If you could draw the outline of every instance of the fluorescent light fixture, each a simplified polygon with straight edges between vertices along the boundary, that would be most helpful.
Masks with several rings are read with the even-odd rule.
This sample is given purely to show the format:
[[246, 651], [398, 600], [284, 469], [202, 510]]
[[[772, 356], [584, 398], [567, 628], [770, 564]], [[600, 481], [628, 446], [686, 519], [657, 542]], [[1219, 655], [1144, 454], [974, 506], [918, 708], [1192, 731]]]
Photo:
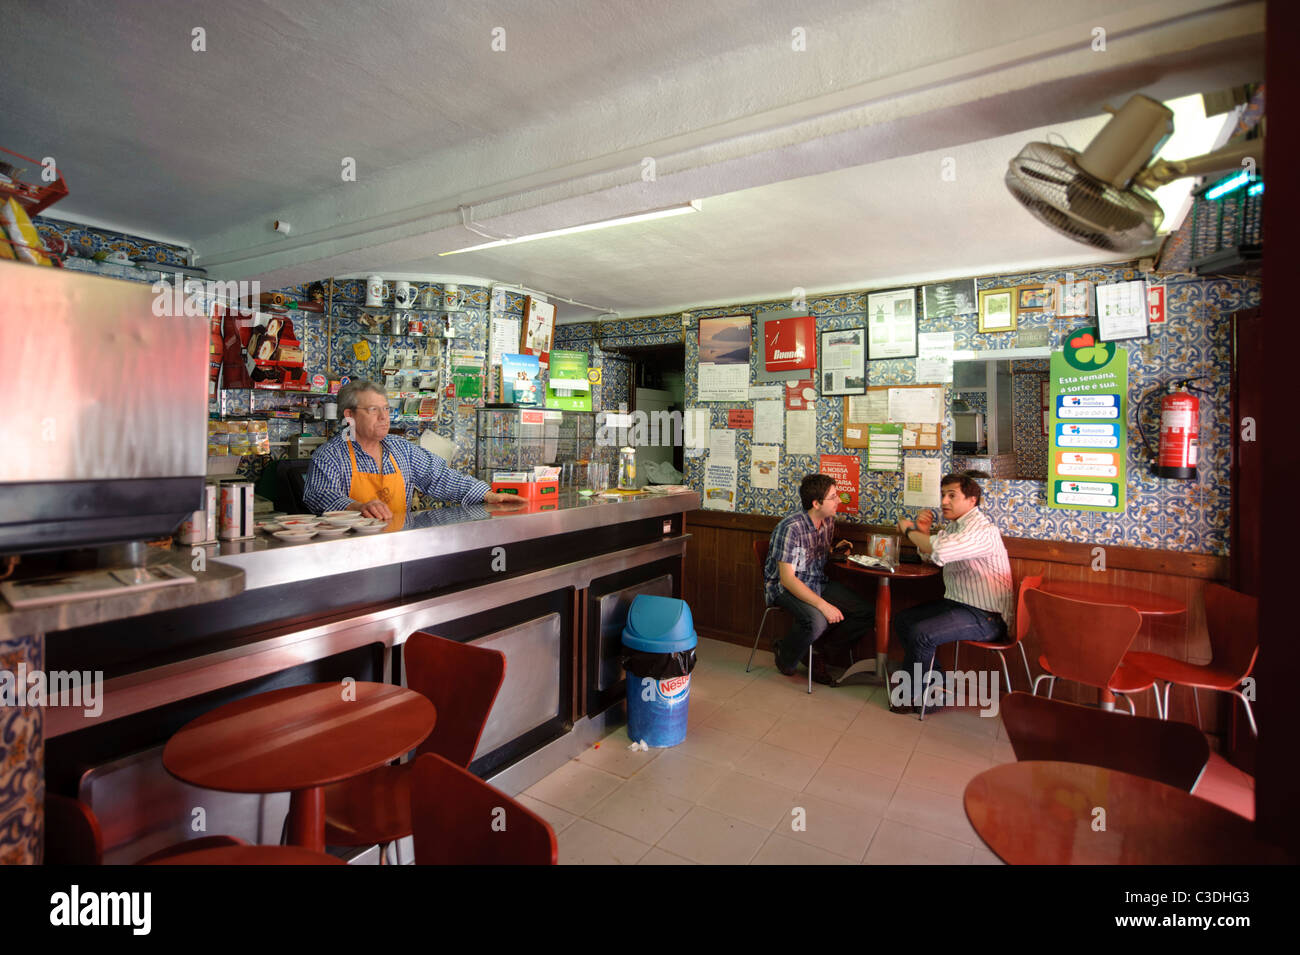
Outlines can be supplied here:
[[1264, 182], [1258, 182], [1248, 188], [1248, 196], [1255, 196], [1263, 193], [1264, 189]]
[[1243, 186], [1252, 178], [1249, 172], [1243, 171], [1221, 181], [1205, 193], [1205, 199], [1214, 200]]
[[465, 248], [439, 253], [439, 257], [480, 250], [589, 231], [697, 212], [701, 210], [701, 200], [694, 200], [688, 203], [638, 214], [614, 218], [586, 224], [511, 238], [501, 239]]

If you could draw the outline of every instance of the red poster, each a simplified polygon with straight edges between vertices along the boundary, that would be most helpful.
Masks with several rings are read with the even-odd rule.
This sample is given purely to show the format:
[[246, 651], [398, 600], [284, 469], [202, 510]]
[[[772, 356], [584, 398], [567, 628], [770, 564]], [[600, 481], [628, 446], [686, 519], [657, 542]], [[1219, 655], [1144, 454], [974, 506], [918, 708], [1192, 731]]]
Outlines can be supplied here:
[[769, 321], [765, 324], [764, 361], [767, 372], [791, 371], [816, 368], [815, 329], [815, 318], [810, 316]]
[[752, 409], [729, 409], [728, 414], [728, 428], [737, 429], [747, 429], [752, 430], [753, 426], [753, 415], [754, 413]]
[[860, 461], [857, 455], [822, 455], [820, 459], [820, 471], [834, 479], [841, 497], [841, 510], [848, 512], [858, 512]]
[[814, 379], [810, 378], [805, 380], [793, 381], [787, 381], [784, 393], [785, 409], [790, 410], [806, 410], [810, 403], [805, 392], [809, 394], [814, 393]]
[[1149, 324], [1156, 324], [1165, 322], [1165, 286], [1161, 285], [1148, 286], [1147, 292], [1149, 315]]

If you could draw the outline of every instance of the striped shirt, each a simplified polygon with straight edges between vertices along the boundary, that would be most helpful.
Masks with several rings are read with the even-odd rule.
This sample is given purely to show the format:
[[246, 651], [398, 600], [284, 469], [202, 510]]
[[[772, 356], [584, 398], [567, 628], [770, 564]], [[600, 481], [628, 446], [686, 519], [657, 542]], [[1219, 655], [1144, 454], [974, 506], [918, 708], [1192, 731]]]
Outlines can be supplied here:
[[765, 597], [768, 604], [775, 604], [777, 596], [784, 590], [780, 582], [780, 563], [792, 564], [796, 578], [820, 596], [827, 579], [823, 568], [830, 552], [834, 533], [834, 519], [824, 519], [820, 528], [816, 527], [806, 511], [800, 511], [785, 518], [778, 524], [771, 535], [768, 554], [764, 569]]
[[[374, 460], [357, 443], [353, 442], [358, 467], [363, 474], [392, 474], [394, 459], [406, 482], [406, 508], [410, 510], [412, 494], [416, 488], [437, 499], [462, 505], [481, 504], [491, 485], [451, 469], [445, 461], [402, 437], [390, 434], [382, 440], [383, 471], [378, 471]], [[304, 506], [313, 513], [346, 509], [353, 502], [349, 495], [352, 474], [347, 445], [340, 432], [312, 454], [304, 491]]]
[[1009, 559], [999, 531], [976, 506], [960, 518], [948, 524], [931, 538], [932, 553], [922, 557], [943, 568], [946, 598], [983, 610], [1000, 613], [1007, 625], [1009, 633], [1013, 633], [1014, 595]]

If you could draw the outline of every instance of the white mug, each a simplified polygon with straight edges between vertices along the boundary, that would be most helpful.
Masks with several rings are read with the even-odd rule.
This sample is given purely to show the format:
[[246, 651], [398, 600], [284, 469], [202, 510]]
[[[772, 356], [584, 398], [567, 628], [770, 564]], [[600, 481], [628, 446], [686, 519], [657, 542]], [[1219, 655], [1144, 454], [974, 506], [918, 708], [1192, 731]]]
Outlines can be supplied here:
[[390, 286], [384, 282], [381, 275], [372, 275], [367, 277], [366, 292], [366, 306], [381, 306], [390, 291]]
[[399, 281], [395, 283], [394, 300], [394, 304], [397, 308], [404, 309], [409, 309], [414, 305], [417, 295], [417, 291], [409, 282], [403, 281]]

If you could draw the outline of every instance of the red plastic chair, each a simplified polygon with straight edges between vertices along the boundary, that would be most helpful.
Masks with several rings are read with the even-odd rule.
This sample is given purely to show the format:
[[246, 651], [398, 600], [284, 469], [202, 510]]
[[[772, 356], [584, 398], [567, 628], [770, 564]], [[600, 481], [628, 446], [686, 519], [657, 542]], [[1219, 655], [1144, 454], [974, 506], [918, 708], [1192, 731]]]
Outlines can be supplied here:
[[424, 754], [412, 763], [411, 815], [414, 825], [415, 862], [419, 865], [555, 865], [557, 858], [557, 844], [554, 832], [544, 819], [464, 769], [435, 754]]
[[1101, 689], [1124, 697], [1133, 715], [1136, 710], [1129, 695], [1149, 689], [1154, 690], [1157, 713], [1161, 713], [1161, 701], [1152, 676], [1141, 668], [1125, 661], [1125, 656], [1141, 625], [1141, 615], [1131, 607], [1076, 600], [1035, 589], [1025, 593], [1026, 605], [1044, 649], [1038, 663], [1045, 672], [1035, 679], [1032, 689], [1035, 695], [1039, 681], [1049, 679], [1049, 699], [1057, 677]]
[[[408, 687], [431, 699], [438, 713], [434, 729], [416, 750], [417, 756], [433, 752], [465, 768], [470, 764], [504, 678], [506, 663], [503, 653], [417, 631], [406, 641], [404, 653]], [[410, 777], [413, 761], [381, 768], [325, 788], [325, 842], [329, 845], [366, 845], [390, 843], [411, 834]]]
[[1019, 584], [1016, 615], [1016, 626], [1014, 638], [1010, 643], [1000, 643], [984, 641], [957, 641], [954, 645], [954, 670], [956, 670], [959, 648], [963, 642], [972, 647], [992, 651], [998, 655], [1004, 674], [1008, 694], [1013, 692], [1009, 671], [1005, 658], [1005, 652], [1014, 646], [1019, 648], [1027, 677], [1027, 685], [1032, 686], [1033, 680], [1023, 642], [1028, 633], [1029, 617], [1025, 603], [1025, 595], [1028, 590], [1037, 589], [1044, 578], [1040, 575], [1024, 577]]
[[1166, 681], [1164, 692], [1164, 713], [1167, 720], [1169, 712], [1169, 688], [1175, 684], [1192, 687], [1198, 728], [1202, 725], [1197, 689], [1203, 688], [1231, 694], [1243, 702], [1253, 735], [1258, 736], [1257, 727], [1249, 701], [1239, 688], [1252, 671], [1258, 655], [1258, 602], [1256, 598], [1215, 583], [1206, 584], [1204, 593], [1207, 624], [1212, 653], [1211, 663], [1204, 665], [1192, 664], [1153, 652], [1135, 651], [1127, 654], [1126, 660], [1148, 672], [1157, 679]]
[[1129, 716], [1072, 703], [1043, 698], [1015, 691], [1000, 701], [1001, 716], [1017, 760], [1059, 761], [1081, 763], [1145, 777], [1191, 792], [1195, 788], [1210, 759], [1210, 747], [1204, 736], [1189, 724], [1171, 723], [1146, 717]]
[[[95, 814], [89, 806], [79, 800], [47, 792], [44, 807], [44, 865], [103, 865], [103, 843], [102, 830]], [[248, 845], [245, 841], [233, 836], [213, 835], [182, 842], [155, 852], [136, 863], [143, 864], [156, 860], [200, 850]]]
[[[771, 604], [767, 604], [765, 595], [765, 611], [760, 623], [746, 668], [746, 672], [750, 672], [752, 661], [769, 615], [775, 612], [779, 617], [789, 619], [789, 614], [779, 606]], [[756, 539], [751, 543], [758, 564], [760, 580], [765, 580], [765, 566], [770, 544], [770, 540]], [[808, 693], [812, 694], [812, 677], [813, 655], [811, 644], [808, 653]]]

